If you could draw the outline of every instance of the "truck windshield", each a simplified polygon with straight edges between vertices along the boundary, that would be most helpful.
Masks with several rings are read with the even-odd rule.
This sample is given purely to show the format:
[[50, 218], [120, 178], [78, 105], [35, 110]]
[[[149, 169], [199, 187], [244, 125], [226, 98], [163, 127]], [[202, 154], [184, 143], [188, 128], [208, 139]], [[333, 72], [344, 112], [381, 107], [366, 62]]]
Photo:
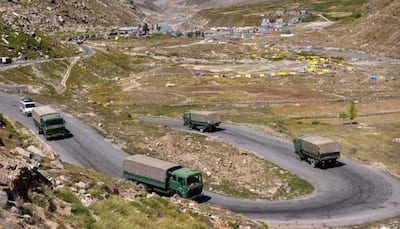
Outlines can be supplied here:
[[47, 126], [56, 125], [63, 124], [63, 122], [64, 124], [63, 119], [51, 119], [53, 120], [48, 120], [45, 122]]
[[198, 175], [194, 175], [187, 178], [187, 184], [189, 185], [201, 182], [202, 181], [202, 177], [201, 174], [196, 174]]
[[27, 108], [31, 108], [35, 107], [35, 104], [33, 103], [31, 104], [25, 104], [26, 109]]

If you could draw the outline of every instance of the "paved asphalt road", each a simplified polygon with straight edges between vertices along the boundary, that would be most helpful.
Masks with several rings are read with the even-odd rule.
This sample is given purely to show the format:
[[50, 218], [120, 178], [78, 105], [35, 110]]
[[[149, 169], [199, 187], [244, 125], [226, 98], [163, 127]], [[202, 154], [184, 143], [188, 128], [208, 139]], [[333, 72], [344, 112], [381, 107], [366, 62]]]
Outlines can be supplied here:
[[[52, 148], [56, 152], [60, 155], [61, 159], [65, 161], [73, 164], [95, 169], [113, 176], [120, 177], [122, 176], [122, 164], [123, 160], [127, 155], [126, 153], [104, 140], [104, 138], [87, 125], [70, 115], [63, 113], [63, 116], [66, 120], [66, 127], [75, 136], [66, 139], [49, 141], [44, 140], [42, 135], [38, 136]], [[19, 98], [16, 96], [0, 93], [0, 113], [1, 113], [19, 122], [36, 133], [37, 133], [31, 117], [25, 117], [19, 112], [18, 105]]]
[[[341, 158], [337, 166], [325, 169], [312, 168], [306, 161], [299, 161], [295, 158], [292, 143], [268, 136], [253, 129], [239, 126], [223, 124], [221, 130], [207, 135], [255, 153], [258, 156], [274, 163], [311, 182], [317, 188], [314, 193], [301, 199], [282, 201], [251, 201], [225, 197], [214, 193], [206, 192], [211, 198], [209, 202], [253, 218], [278, 224], [291, 225], [295, 224], [320, 226], [325, 224], [333, 226], [359, 224], [395, 216], [400, 214], [400, 180], [377, 169], [346, 158]], [[145, 121], [156, 122], [181, 130], [185, 130], [182, 121], [149, 117], [141, 117]]]
[[[347, 159], [339, 159], [342, 164], [333, 168], [323, 169], [313, 168], [305, 162], [297, 161], [293, 154], [293, 149], [290, 143], [268, 136], [249, 128], [230, 125], [221, 125], [222, 130], [207, 135], [253, 152], [260, 157], [264, 158], [312, 182], [317, 189], [314, 193], [301, 199], [282, 201], [249, 201], [226, 197], [210, 192], [204, 193], [211, 198], [207, 201], [255, 219], [266, 220], [271, 223], [290, 225], [296, 224], [303, 225], [346, 225], [362, 223], [400, 215], [400, 181], [393, 177], [373, 167], [363, 165], [357, 162]], [[106, 141], [96, 132], [88, 126], [70, 115], [63, 113], [67, 122], [66, 126], [75, 137], [61, 140], [45, 141], [42, 136], [38, 136], [50, 146], [66, 162], [94, 169], [121, 178], [122, 171], [121, 164], [127, 154]], [[0, 93], [0, 112], [35, 131], [32, 119], [21, 115], [17, 106], [19, 98], [8, 94]], [[176, 129], [185, 130], [181, 121], [148, 117], [141, 117], [142, 120], [161, 123]]]
[[[34, 64], [41, 63], [49, 62], [57, 60], [66, 60], [75, 58], [75, 56], [71, 57], [55, 58], [48, 59], [28, 60], [22, 60], [14, 61], [13, 63], [9, 64], [0, 64], [0, 69], [7, 69], [22, 66], [30, 65]], [[89, 47], [84, 45], [79, 45], [77, 46], [81, 52], [80, 56], [85, 57], [95, 54], [95, 51]]]

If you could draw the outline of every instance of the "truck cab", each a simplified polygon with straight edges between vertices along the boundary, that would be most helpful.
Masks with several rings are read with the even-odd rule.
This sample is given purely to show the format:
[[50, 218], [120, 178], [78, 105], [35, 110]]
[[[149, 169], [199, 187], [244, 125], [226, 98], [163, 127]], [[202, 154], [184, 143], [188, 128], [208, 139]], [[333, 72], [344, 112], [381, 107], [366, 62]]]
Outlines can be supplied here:
[[184, 112], [183, 117], [184, 125], [191, 125], [191, 112]]
[[169, 181], [169, 186], [172, 192], [172, 194], [176, 194], [184, 198], [194, 198], [202, 194], [203, 183], [202, 180], [202, 176], [201, 172], [195, 169], [187, 168], [181, 168], [171, 172], [171, 177]]
[[19, 109], [22, 114], [26, 116], [31, 116], [32, 114], [32, 110], [35, 106], [36, 108], [36, 104], [32, 99], [28, 98], [23, 98], [25, 99], [20, 100], [19, 105]]
[[65, 121], [61, 116], [61, 115], [57, 113], [58, 114], [51, 114], [41, 117], [41, 124], [40, 128], [46, 139], [48, 139], [52, 137], [66, 136], [67, 132], [65, 128]]

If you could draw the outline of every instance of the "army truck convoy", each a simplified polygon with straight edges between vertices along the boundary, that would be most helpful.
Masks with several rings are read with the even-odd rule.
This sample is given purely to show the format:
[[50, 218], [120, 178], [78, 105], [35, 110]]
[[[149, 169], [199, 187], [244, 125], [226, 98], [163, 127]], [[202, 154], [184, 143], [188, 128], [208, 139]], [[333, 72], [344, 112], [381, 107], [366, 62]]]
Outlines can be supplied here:
[[203, 186], [201, 171], [190, 168], [186, 168], [174, 163], [153, 158], [143, 155], [134, 155], [126, 158], [123, 163], [123, 175], [126, 179], [135, 181], [147, 191], [154, 191], [168, 196], [175, 195], [185, 198], [193, 198], [201, 195]]
[[[202, 175], [201, 171], [191, 168], [187, 168], [172, 162], [165, 161], [143, 155], [133, 155], [124, 159], [123, 164], [123, 175], [125, 179], [131, 180], [136, 182], [145, 190], [149, 192], [154, 191], [166, 196], [177, 195], [184, 198], [194, 198], [202, 194], [203, 186]], [[338, 142], [321, 136], [299, 135], [293, 141], [296, 157], [300, 160], [306, 160], [314, 167], [323, 166], [335, 163], [340, 156], [340, 152], [341, 148]], [[65, 126], [65, 121], [59, 112], [50, 106], [42, 106], [36, 107], [36, 103], [30, 99], [22, 99], [19, 104], [19, 108], [22, 114], [27, 116], [32, 115], [32, 118], [39, 134], [43, 134], [48, 141], [51, 138], [68, 136], [70, 133]], [[191, 129], [196, 128], [202, 131], [215, 131], [217, 126], [221, 124], [220, 116], [218, 112], [210, 111], [190, 111], [183, 114], [183, 124]]]

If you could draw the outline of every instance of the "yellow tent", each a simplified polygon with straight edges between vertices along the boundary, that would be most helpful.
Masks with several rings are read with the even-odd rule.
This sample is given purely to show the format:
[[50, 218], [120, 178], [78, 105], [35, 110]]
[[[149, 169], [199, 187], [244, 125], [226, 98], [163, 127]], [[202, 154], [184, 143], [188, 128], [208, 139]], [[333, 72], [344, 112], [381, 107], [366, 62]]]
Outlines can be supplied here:
[[265, 77], [265, 74], [264, 73], [260, 73], [259, 76], [260, 77]]
[[241, 78], [241, 74], [236, 74], [235, 77], [237, 78]]
[[278, 75], [281, 76], [286, 76], [287, 74], [287, 72], [283, 71], [278, 72]]

